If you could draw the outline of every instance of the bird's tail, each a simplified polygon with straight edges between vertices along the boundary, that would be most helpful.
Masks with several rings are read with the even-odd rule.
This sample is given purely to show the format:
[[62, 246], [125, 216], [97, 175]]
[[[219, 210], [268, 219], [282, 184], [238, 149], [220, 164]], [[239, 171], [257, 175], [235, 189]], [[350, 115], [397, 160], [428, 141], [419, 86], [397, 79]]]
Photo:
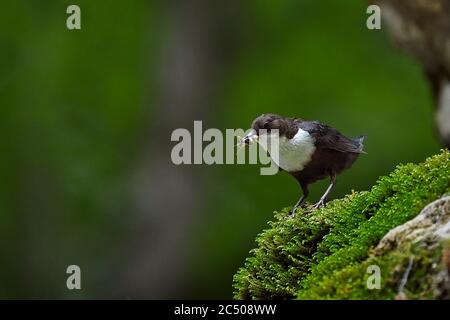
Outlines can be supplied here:
[[358, 149], [358, 153], [368, 154], [363, 150], [364, 146], [363, 143], [366, 137], [367, 136], [362, 135], [354, 138], [353, 139], [353, 140], [356, 144]]

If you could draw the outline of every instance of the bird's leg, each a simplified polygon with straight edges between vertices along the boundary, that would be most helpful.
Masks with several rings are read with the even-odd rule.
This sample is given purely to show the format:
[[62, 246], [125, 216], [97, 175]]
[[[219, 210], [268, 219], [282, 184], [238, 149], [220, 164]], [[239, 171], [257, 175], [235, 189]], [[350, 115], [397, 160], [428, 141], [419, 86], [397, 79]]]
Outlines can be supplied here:
[[336, 174], [333, 173], [330, 177], [330, 183], [327, 189], [320, 199], [318, 203], [316, 203], [313, 207], [318, 209], [319, 208], [325, 207], [328, 197], [330, 193], [334, 187], [336, 182]]
[[309, 194], [309, 190], [308, 189], [307, 184], [300, 183], [301, 187], [303, 193], [299, 200], [298, 201], [294, 206], [290, 215], [290, 216], [294, 216], [295, 214], [296, 209], [304, 204], [305, 201]]

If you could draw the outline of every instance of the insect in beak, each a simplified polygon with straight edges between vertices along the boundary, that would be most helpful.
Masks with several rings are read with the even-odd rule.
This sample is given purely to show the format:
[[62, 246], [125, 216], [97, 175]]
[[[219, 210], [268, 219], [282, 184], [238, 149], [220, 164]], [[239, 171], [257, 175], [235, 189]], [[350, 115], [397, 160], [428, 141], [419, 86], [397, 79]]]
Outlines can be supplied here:
[[251, 130], [246, 136], [242, 137], [238, 143], [238, 146], [241, 147], [248, 146], [254, 142], [258, 140], [258, 135], [257, 135], [255, 130]]

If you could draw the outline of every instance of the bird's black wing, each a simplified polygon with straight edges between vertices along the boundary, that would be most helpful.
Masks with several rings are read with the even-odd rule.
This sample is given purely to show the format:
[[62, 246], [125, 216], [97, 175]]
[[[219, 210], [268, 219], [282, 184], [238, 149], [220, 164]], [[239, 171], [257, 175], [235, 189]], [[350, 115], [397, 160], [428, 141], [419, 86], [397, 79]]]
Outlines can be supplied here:
[[316, 147], [320, 148], [329, 149], [335, 150], [340, 152], [365, 153], [363, 150], [363, 137], [359, 137], [354, 139], [350, 139], [345, 136], [335, 129], [317, 121], [298, 121], [298, 126], [303, 130], [307, 131], [315, 140]]

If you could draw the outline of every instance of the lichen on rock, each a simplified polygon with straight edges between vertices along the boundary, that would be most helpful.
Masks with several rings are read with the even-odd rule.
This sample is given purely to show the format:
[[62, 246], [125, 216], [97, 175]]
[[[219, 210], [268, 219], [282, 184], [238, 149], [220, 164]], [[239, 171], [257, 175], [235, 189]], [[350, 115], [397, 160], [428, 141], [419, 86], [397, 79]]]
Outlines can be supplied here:
[[[399, 166], [393, 173], [380, 179], [370, 191], [353, 193], [342, 199], [333, 201], [325, 208], [319, 210], [303, 209], [293, 218], [288, 218], [290, 207], [275, 214], [276, 221], [268, 223], [270, 227], [257, 237], [257, 247], [251, 251], [251, 255], [234, 277], [235, 299], [338, 299], [447, 298], [449, 294], [448, 267], [450, 248], [447, 238], [450, 216], [447, 198], [426, 206], [450, 191], [450, 155], [448, 151], [443, 151], [420, 164], [408, 164]], [[372, 265], [378, 265], [381, 271], [381, 289], [372, 290], [367, 289], [367, 268]], [[412, 257], [412, 265], [404, 286], [399, 288]]]
[[[450, 196], [444, 196], [428, 205], [413, 219], [389, 231], [381, 240], [374, 250], [372, 256], [374, 260], [382, 260], [396, 252], [409, 253], [411, 264], [412, 266], [417, 259], [416, 265], [409, 268], [408, 275], [404, 274], [403, 277], [404, 283], [402, 283], [396, 298], [407, 299], [408, 297], [415, 298], [425, 298], [450, 299], [450, 278], [448, 258], [450, 254]], [[408, 287], [419, 288], [418, 292], [413, 292], [407, 293]], [[424, 261], [425, 256], [430, 256], [432, 258]], [[425, 267], [428, 272], [422, 272]]]
[[444, 240], [450, 239], [450, 196], [445, 196], [427, 205], [414, 219], [413, 219], [393, 229], [386, 234], [374, 250], [375, 254], [395, 249], [408, 242], [415, 242], [432, 241], [433, 243]]

